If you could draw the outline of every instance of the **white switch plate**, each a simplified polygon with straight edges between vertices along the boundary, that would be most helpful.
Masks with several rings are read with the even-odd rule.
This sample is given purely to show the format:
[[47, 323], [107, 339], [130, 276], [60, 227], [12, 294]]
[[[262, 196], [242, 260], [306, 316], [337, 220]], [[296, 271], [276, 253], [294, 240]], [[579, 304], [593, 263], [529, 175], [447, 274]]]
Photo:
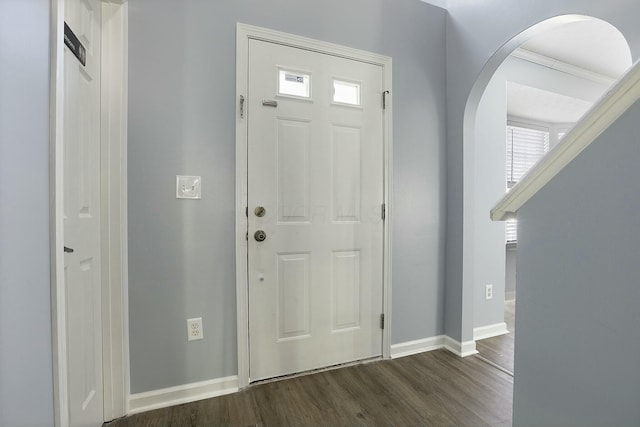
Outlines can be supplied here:
[[191, 199], [201, 199], [201, 181], [202, 181], [200, 176], [188, 176], [176, 175], [176, 198]]

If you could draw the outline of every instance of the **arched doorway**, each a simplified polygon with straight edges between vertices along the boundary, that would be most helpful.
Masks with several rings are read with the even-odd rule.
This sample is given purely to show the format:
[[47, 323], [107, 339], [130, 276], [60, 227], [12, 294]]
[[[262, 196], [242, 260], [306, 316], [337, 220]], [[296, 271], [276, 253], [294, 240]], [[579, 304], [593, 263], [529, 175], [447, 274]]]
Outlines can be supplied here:
[[[624, 36], [612, 25], [596, 18], [579, 15], [566, 15], [552, 18], [535, 25], [516, 36], [497, 51], [487, 63], [475, 83], [466, 104], [464, 119], [464, 219], [463, 292], [471, 294], [473, 312], [462, 314], [472, 319], [474, 341], [503, 334], [509, 329], [504, 322], [505, 266], [515, 267], [507, 264], [507, 258], [515, 259], [516, 244], [512, 244], [512, 257], [505, 246], [505, 231], [503, 223], [490, 223], [488, 212], [494, 203], [502, 197], [507, 186], [505, 133], [509, 112], [509, 100], [507, 82], [511, 82], [511, 93], [518, 92], [517, 99], [525, 99], [529, 96], [537, 97], [538, 107], [545, 107], [547, 116], [531, 117], [532, 127], [544, 128], [544, 121], [565, 126], [548, 127], [549, 146], [579, 118], [631, 64], [631, 53]], [[555, 120], [547, 114], [553, 114], [551, 105], [555, 102], [573, 102], [573, 117]], [[527, 111], [526, 102], [518, 106], [518, 119], [526, 119]], [[487, 297], [487, 287], [491, 288], [492, 299]], [[513, 370], [513, 361], [507, 370]]]

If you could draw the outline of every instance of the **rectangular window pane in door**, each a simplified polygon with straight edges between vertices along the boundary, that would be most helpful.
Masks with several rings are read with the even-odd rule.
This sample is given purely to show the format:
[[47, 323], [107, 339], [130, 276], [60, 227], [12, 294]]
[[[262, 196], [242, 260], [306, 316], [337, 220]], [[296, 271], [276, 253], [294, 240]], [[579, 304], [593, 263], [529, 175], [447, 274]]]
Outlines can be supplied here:
[[349, 82], [333, 79], [333, 102], [338, 103], [352, 105], [357, 106], [361, 105], [360, 98], [360, 84], [358, 83]]
[[305, 98], [311, 98], [311, 75], [295, 71], [283, 69], [279, 69], [278, 90], [278, 94], [281, 95]]

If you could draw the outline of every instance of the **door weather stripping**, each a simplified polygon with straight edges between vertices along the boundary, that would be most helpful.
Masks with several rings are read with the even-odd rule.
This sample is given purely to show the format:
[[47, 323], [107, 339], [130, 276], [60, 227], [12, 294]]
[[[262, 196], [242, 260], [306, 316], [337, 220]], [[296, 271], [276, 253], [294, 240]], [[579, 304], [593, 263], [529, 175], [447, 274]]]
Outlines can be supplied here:
[[244, 105], [245, 99], [243, 95], [240, 95], [239, 99], [240, 107], [240, 118], [243, 118], [244, 116]]
[[262, 103], [263, 106], [273, 107], [277, 107], [277, 101], [273, 100], [263, 100]]
[[383, 109], [386, 109], [387, 103], [387, 95], [391, 94], [389, 90], [385, 90], [387, 91], [383, 91], [382, 95], [383, 99]]
[[384, 329], [385, 323], [385, 316], [383, 312], [380, 316], [380, 328], [383, 329]]
[[386, 204], [384, 203], [382, 203], [381, 208], [381, 216], [382, 220], [385, 220], [386, 218]]

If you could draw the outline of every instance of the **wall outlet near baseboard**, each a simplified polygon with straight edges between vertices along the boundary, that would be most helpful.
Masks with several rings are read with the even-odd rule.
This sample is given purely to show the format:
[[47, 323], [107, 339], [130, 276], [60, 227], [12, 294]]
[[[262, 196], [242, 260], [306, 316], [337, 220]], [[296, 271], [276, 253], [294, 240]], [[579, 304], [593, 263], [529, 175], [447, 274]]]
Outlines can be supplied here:
[[493, 297], [493, 285], [491, 284], [486, 284], [485, 287], [485, 299], [487, 300], [491, 300]]
[[187, 319], [187, 325], [188, 341], [199, 340], [203, 340], [202, 317], [198, 318]]

